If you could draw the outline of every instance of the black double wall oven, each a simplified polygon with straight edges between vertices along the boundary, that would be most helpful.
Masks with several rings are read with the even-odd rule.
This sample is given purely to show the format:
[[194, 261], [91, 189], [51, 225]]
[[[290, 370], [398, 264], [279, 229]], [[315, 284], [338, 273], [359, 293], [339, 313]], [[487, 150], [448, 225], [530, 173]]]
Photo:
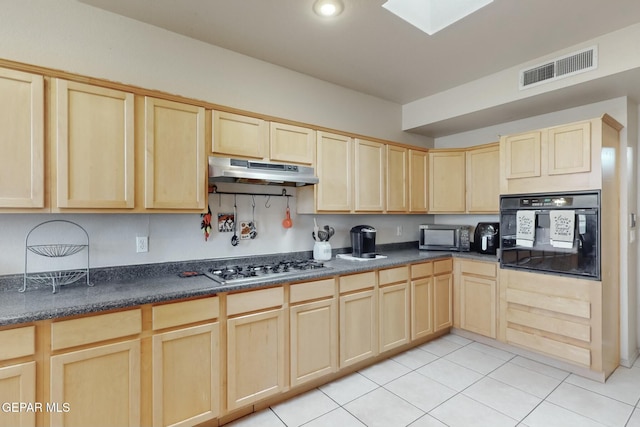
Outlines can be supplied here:
[[597, 280], [601, 278], [600, 255], [600, 191], [591, 192], [538, 194], [504, 195], [500, 197], [501, 268], [517, 269]]

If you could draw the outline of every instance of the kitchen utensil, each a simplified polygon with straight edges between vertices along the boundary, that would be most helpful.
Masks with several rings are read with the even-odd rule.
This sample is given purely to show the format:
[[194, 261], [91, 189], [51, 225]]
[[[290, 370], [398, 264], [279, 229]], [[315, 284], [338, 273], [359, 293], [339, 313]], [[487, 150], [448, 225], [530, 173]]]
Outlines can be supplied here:
[[314, 216], [314, 232], [313, 230], [314, 236], [314, 240], [319, 241], [318, 237], [318, 233], [319, 229], [316, 218]]
[[255, 223], [255, 196], [252, 196], [252, 219], [250, 225], [251, 230], [250, 233], [250, 238], [254, 240], [257, 236], [257, 231]]
[[288, 197], [287, 200], [286, 217], [282, 222], [282, 224], [284, 228], [291, 228], [293, 225], [290, 215], [290, 210], [289, 206]]
[[327, 241], [333, 236], [335, 232], [334, 228], [327, 225], [325, 225], [324, 228], [327, 232], [328, 234]]
[[318, 241], [323, 242], [327, 241], [329, 237], [328, 232], [324, 230], [319, 230], [317, 235], [318, 239]]
[[237, 233], [237, 220], [236, 222], [237, 214], [237, 210], [236, 195], [234, 195], [234, 214], [233, 231], [233, 235], [231, 239], [231, 242], [232, 246], [237, 246], [239, 242], [238, 236]]

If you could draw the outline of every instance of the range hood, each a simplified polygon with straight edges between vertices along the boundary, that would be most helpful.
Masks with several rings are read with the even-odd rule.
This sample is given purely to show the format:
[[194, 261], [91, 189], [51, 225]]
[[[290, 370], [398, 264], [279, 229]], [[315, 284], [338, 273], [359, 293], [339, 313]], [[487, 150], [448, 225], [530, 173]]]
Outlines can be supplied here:
[[286, 186], [301, 186], [317, 184], [319, 180], [316, 176], [312, 167], [298, 165], [239, 159], [215, 157], [209, 157], [209, 182], [235, 182], [253, 184], [266, 184]]

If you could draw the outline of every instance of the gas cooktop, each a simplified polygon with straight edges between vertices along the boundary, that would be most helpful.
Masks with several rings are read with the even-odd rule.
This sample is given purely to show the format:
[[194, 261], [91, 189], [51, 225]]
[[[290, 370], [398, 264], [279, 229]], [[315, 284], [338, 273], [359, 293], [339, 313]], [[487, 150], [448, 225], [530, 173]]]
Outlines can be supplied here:
[[266, 279], [276, 278], [296, 275], [310, 270], [329, 269], [324, 263], [313, 260], [289, 260], [269, 264], [255, 265], [246, 265], [242, 266], [238, 265], [220, 268], [211, 268], [203, 274], [207, 277], [221, 284], [236, 284], [254, 282]]

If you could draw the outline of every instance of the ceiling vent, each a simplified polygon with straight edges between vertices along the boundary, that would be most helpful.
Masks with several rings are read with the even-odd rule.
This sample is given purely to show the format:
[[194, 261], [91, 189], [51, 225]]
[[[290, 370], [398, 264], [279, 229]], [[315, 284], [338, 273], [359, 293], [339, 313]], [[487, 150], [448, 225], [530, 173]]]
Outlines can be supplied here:
[[521, 70], [520, 75], [520, 90], [580, 73], [592, 70], [597, 68], [597, 45], [584, 50], [557, 58], [546, 63], [538, 65], [529, 69]]

